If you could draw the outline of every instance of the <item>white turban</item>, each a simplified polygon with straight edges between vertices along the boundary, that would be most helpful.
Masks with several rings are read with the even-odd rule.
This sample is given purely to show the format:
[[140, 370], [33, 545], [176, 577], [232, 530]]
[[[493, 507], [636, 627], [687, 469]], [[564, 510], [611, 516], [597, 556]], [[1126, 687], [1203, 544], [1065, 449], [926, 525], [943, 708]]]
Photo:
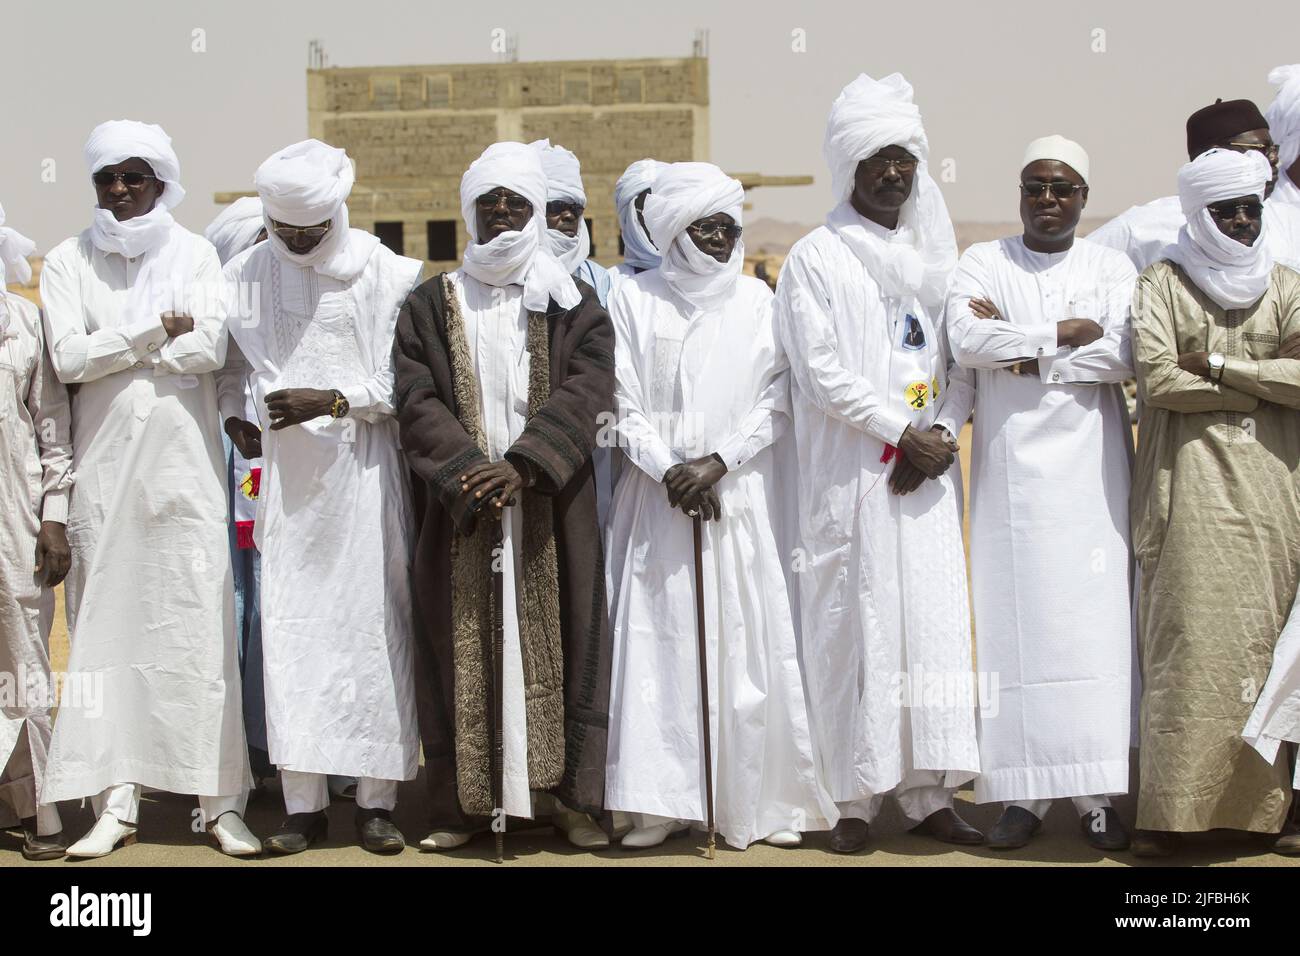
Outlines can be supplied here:
[[1300, 64], [1277, 66], [1268, 75], [1268, 82], [1279, 88], [1276, 96], [1265, 112], [1272, 138], [1280, 146], [1279, 169], [1285, 172], [1300, 156]]
[[[314, 139], [308, 139], [279, 150], [260, 165], [254, 175], [254, 182], [263, 206], [265, 226], [275, 255], [288, 262], [346, 282], [362, 272], [379, 240], [375, 236], [350, 228], [346, 201], [356, 180], [352, 164], [345, 151]], [[331, 229], [320, 243], [305, 255], [294, 254], [276, 234], [272, 220], [292, 226], [307, 227], [331, 221]]]
[[[563, 201], [574, 202], [586, 207], [587, 199], [581, 180], [580, 162], [575, 154], [562, 146], [552, 145], [547, 138], [528, 144], [537, 151], [547, 178], [547, 201]], [[547, 228], [548, 245], [551, 251], [572, 274], [590, 255], [590, 238], [585, 218], [579, 218], [578, 230], [575, 236], [571, 237], [556, 229]]]
[[657, 175], [667, 164], [647, 158], [633, 162], [616, 182], [614, 194], [624, 248], [624, 260], [628, 265], [642, 269], [651, 269], [659, 266], [661, 258], [638, 218], [634, 200], [647, 189], [652, 189]]
[[149, 213], [119, 222], [110, 210], [95, 207], [90, 231], [92, 242], [100, 251], [116, 253], [132, 258], [161, 249], [169, 240], [174, 221], [169, 211], [183, 200], [185, 192], [179, 181], [180, 165], [169, 136], [160, 126], [128, 120], [116, 120], [103, 123], [93, 129], [84, 147], [85, 160], [91, 175], [103, 168], [137, 157], [148, 163], [154, 174], [164, 185], [164, 190]]
[[[831, 106], [823, 149], [832, 177], [832, 189], [837, 205], [828, 216], [827, 225], [855, 252], [888, 297], [900, 299], [915, 297], [932, 310], [941, 307], [957, 258], [955, 235], [943, 196], [928, 171], [928, 142], [909, 82], [897, 72], [877, 81], [863, 73], [843, 89]], [[887, 243], [868, 228], [849, 202], [858, 164], [888, 146], [900, 146], [918, 160], [912, 191], [899, 213], [898, 234]]]
[[6, 218], [3, 206], [0, 206], [0, 293], [4, 292], [2, 287], [13, 282], [24, 285], [31, 281], [32, 271], [27, 258], [35, 251], [35, 243], [12, 228], [4, 226]]
[[[561, 308], [570, 309], [580, 303], [581, 297], [569, 272], [549, 250], [546, 241], [545, 209], [548, 192], [547, 178], [537, 149], [519, 142], [500, 142], [488, 146], [462, 176], [460, 188], [461, 210], [471, 241], [464, 251], [463, 268], [468, 274], [489, 285], [500, 287], [519, 283], [524, 287], [523, 304], [530, 311], [545, 312], [552, 297]], [[522, 231], [505, 231], [486, 243], [478, 243], [476, 198], [498, 188], [506, 188], [524, 197], [532, 205], [533, 214]]]
[[1260, 234], [1250, 247], [1222, 234], [1205, 206], [1221, 201], [1251, 195], [1263, 200], [1265, 189], [1272, 176], [1272, 167], [1259, 151], [1241, 152], [1217, 148], [1205, 152], [1183, 166], [1178, 175], [1180, 204], [1187, 221], [1180, 231], [1177, 244], [1167, 249], [1167, 256], [1182, 266], [1194, 283], [1224, 309], [1241, 309], [1254, 304], [1267, 290], [1273, 263], [1267, 243], [1268, 216], [1264, 216]]
[[204, 231], [204, 235], [214, 246], [223, 265], [254, 244], [260, 232], [265, 228], [263, 204], [258, 197], [241, 197], [221, 211]]
[[1061, 162], [1072, 168], [1087, 185], [1089, 178], [1090, 167], [1088, 154], [1079, 143], [1056, 134], [1034, 139], [1026, 149], [1021, 166], [1021, 171], [1032, 163], [1043, 160], [1052, 160]]
[[729, 177], [713, 164], [696, 162], [668, 164], [660, 170], [651, 193], [645, 201], [643, 213], [650, 236], [659, 249], [666, 250], [659, 268], [661, 275], [676, 292], [697, 308], [712, 308], [731, 294], [744, 262], [744, 242], [737, 240], [729, 261], [721, 263], [700, 250], [685, 231], [691, 223], [718, 213], [727, 213], [740, 227], [743, 216], [744, 189], [740, 182]]

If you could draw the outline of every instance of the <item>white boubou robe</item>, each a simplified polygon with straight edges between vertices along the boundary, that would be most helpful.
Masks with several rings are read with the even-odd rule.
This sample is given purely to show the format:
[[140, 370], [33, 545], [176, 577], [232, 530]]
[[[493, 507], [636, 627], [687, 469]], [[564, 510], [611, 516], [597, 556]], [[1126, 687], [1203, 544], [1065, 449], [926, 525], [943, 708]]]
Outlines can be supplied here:
[[614, 493], [606, 541], [613, 646], [606, 798], [607, 808], [694, 821], [705, 820], [692, 520], [669, 505], [662, 476], [672, 465], [717, 452], [729, 468], [715, 487], [721, 503], [722, 520], [704, 522], [702, 551], [711, 732], [717, 828], [728, 844], [742, 848], [781, 829], [820, 830], [835, 823], [835, 808], [818, 780], [804, 699], [782, 555], [772, 527], [778, 498], [772, 444], [788, 426], [788, 374], [772, 331], [771, 292], [758, 280], [740, 275], [732, 295], [717, 309], [695, 310], [654, 271], [621, 280], [610, 301], [615, 332], [620, 445], [629, 459]]
[[[973, 246], [962, 256], [948, 296], [949, 339], [957, 362], [977, 371], [971, 474], [970, 552], [977, 658], [981, 672], [997, 676], [996, 694], [980, 710], [980, 776], [976, 782], [976, 802], [1027, 800], [1127, 792], [1132, 694], [1131, 561], [1128, 508], [1133, 452], [1129, 417], [1119, 383], [1133, 376], [1129, 317], [1136, 272], [1125, 256], [1081, 239], [1064, 253], [1033, 253], [1019, 236]], [[1068, 318], [1090, 318], [1105, 329], [1102, 339], [1078, 349], [1057, 346], [1057, 323]], [[977, 320], [969, 307], [971, 297], [987, 298], [998, 307], [1000, 319]], [[1018, 375], [1007, 368], [1023, 357], [1038, 357], [1039, 375]]]
[[[970, 780], [980, 768], [975, 733], [975, 690], [961, 521], [960, 471], [957, 465], [903, 497], [887, 486], [896, 459], [882, 461], [908, 425], [921, 430], [940, 424], [957, 437], [973, 402], [967, 374], [950, 364], [942, 328], [913, 298], [887, 298], [860, 258], [834, 232], [822, 225], [796, 244], [783, 266], [776, 302], [777, 328], [790, 362], [798, 472], [797, 494], [799, 553], [805, 566], [793, 575], [801, 591], [802, 657], [808, 682], [810, 711], [824, 774], [836, 802], [856, 802], [935, 781], [951, 788]], [[863, 219], [863, 226], [888, 242], [899, 236]]]
[[[225, 306], [217, 253], [206, 240], [174, 224], [167, 246], [132, 259], [94, 247], [89, 230], [60, 244], [45, 259], [41, 279], [48, 348], [59, 380], [78, 386], [72, 401], [74, 469], [78, 477], [66, 526], [73, 562], [64, 586], [71, 648], [68, 669], [78, 683], [65, 686], [41, 797], [43, 804], [97, 794], [109, 786], [130, 783], [173, 792], [210, 796], [237, 795], [252, 784], [243, 726], [229, 547], [227, 482], [214, 375], [226, 358]], [[193, 315], [194, 331], [169, 339], [158, 315], [169, 309]], [[170, 272], [148, 283], [140, 275], [165, 250]], [[80, 706], [67, 696], [81, 688]]]
[[[287, 770], [392, 780], [415, 778], [419, 747], [414, 698], [408, 477], [400, 449], [394, 405], [391, 353], [397, 312], [420, 276], [422, 264], [376, 245], [363, 270], [348, 282], [281, 260], [270, 243], [261, 243], [227, 263], [226, 275], [240, 301], [231, 309], [230, 337], [247, 364], [231, 362], [223, 374], [223, 415], [242, 415], [245, 374], [261, 421], [263, 457], [254, 534], [261, 556], [261, 617], [268, 747], [271, 763]], [[322, 418], [272, 431], [265, 396], [283, 388], [338, 388], [351, 403], [343, 419]]]
[[69, 401], [66, 389], [56, 378], [45, 349], [39, 311], [33, 303], [0, 289], [0, 460], [4, 485], [0, 492], [0, 539], [5, 545], [0, 551], [0, 827], [8, 827], [37, 814], [36, 797], [45, 772], [52, 731], [52, 689], [48, 641], [55, 608], [55, 590], [45, 587], [35, 567], [36, 540], [43, 520], [66, 524], [70, 491], [73, 483]]

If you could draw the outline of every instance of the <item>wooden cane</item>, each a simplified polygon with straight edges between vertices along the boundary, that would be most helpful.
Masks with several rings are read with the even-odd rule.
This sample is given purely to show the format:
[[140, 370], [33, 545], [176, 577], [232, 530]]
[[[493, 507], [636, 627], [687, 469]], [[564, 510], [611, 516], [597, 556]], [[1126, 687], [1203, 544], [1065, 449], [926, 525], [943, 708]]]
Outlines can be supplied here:
[[703, 745], [706, 813], [708, 836], [707, 859], [715, 859], [715, 828], [711, 749], [711, 724], [709, 700], [702, 547], [702, 519], [698, 514], [693, 517], [697, 636], [702, 718], [702, 741]]
[[504, 620], [503, 583], [504, 573], [503, 522], [507, 517], [501, 513], [493, 523], [491, 557], [491, 567], [493, 583], [492, 625], [493, 637], [493, 688], [492, 699], [493, 721], [493, 761], [492, 776], [494, 813], [500, 814], [500, 819], [494, 821], [496, 863], [502, 863], [504, 859], [504, 832], [505, 828], [504, 795], [504, 751], [503, 666]]

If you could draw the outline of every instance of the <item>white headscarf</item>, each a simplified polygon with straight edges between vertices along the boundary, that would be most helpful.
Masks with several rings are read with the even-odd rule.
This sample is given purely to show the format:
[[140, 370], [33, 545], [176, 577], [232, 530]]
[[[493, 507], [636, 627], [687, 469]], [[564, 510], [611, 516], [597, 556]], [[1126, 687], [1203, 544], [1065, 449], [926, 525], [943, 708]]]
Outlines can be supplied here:
[[[281, 149], [262, 163], [254, 174], [254, 183], [264, 208], [264, 222], [274, 255], [287, 262], [344, 281], [349, 281], [364, 269], [379, 240], [371, 234], [350, 228], [346, 202], [355, 181], [353, 166], [345, 151], [314, 139], [309, 139]], [[275, 233], [272, 220], [293, 226], [305, 227], [331, 221], [332, 227], [319, 244], [306, 254], [294, 254]]]
[[1279, 88], [1276, 96], [1265, 112], [1272, 138], [1279, 147], [1279, 168], [1281, 176], [1300, 156], [1300, 64], [1277, 66], [1268, 75], [1268, 82]]
[[241, 197], [222, 210], [204, 231], [204, 235], [214, 246], [223, 265], [254, 244], [260, 232], [265, 228], [263, 203], [258, 197]]
[[661, 257], [639, 220], [635, 204], [636, 197], [648, 189], [652, 189], [657, 175], [668, 164], [648, 158], [633, 162], [616, 182], [614, 193], [624, 249], [624, 261], [633, 268], [652, 269], [660, 265]]
[[[585, 207], [587, 199], [581, 180], [580, 163], [576, 155], [564, 147], [551, 144], [549, 139], [540, 139], [528, 145], [537, 150], [548, 182], [547, 200], [575, 202]], [[572, 274], [590, 256], [590, 238], [585, 217], [579, 219], [577, 235], [570, 237], [556, 229], [547, 228], [548, 247]]]
[[[897, 72], [877, 81], [863, 73], [844, 88], [834, 101], [829, 115], [823, 150], [832, 178], [832, 191], [837, 204], [828, 217], [827, 226], [841, 238], [863, 262], [889, 298], [915, 297], [930, 309], [940, 307], [957, 260], [955, 235], [943, 197], [928, 171], [928, 144], [918, 108], [914, 104], [912, 86]], [[918, 160], [911, 194], [900, 211], [898, 229], [889, 243], [868, 229], [850, 203], [857, 164], [889, 146], [902, 146]]]
[[686, 232], [687, 225], [720, 212], [729, 215], [739, 227], [742, 223], [744, 192], [741, 182], [729, 177], [713, 164], [696, 162], [667, 164], [658, 174], [652, 192], [645, 201], [643, 213], [650, 236], [658, 248], [667, 250], [659, 267], [660, 274], [675, 291], [697, 309], [713, 309], [731, 294], [744, 263], [744, 242], [738, 240], [728, 261], [723, 264], [700, 250]]
[[85, 160], [91, 174], [131, 158], [139, 158], [148, 163], [156, 177], [164, 183], [164, 190], [150, 212], [125, 221], [118, 221], [110, 210], [94, 207], [91, 228], [91, 241], [98, 249], [132, 258], [157, 250], [167, 243], [174, 220], [170, 211], [184, 199], [185, 192], [180, 183], [180, 164], [169, 137], [160, 126], [128, 120], [103, 122], [92, 131], [84, 147]]
[[[546, 231], [545, 207], [548, 194], [548, 182], [537, 148], [517, 142], [500, 142], [491, 145], [472, 163], [462, 177], [460, 188], [461, 210], [470, 239], [463, 256], [463, 268], [467, 273], [485, 284], [499, 287], [514, 284], [523, 285], [523, 305], [530, 311], [545, 312], [552, 298], [562, 309], [574, 308], [582, 299], [569, 271], [550, 251], [545, 241]], [[532, 206], [532, 216], [521, 231], [507, 231], [484, 243], [478, 243], [476, 201], [479, 196], [504, 187], [526, 198]]]
[[1273, 262], [1268, 249], [1267, 234], [1269, 219], [1265, 211], [1260, 233], [1253, 245], [1247, 246], [1224, 234], [1218, 228], [1205, 206], [1224, 200], [1250, 195], [1263, 199], [1265, 188], [1272, 175], [1271, 165], [1259, 151], [1244, 153], [1216, 148], [1203, 153], [1180, 169], [1178, 177], [1180, 203], [1187, 221], [1180, 231], [1177, 243], [1166, 250], [1166, 256], [1181, 265], [1198, 288], [1225, 309], [1238, 309], [1252, 306], [1268, 288]]
[[32, 273], [27, 257], [35, 250], [35, 243], [12, 228], [4, 226], [5, 216], [4, 208], [0, 205], [0, 340], [6, 336], [10, 322], [5, 301], [5, 286], [11, 282], [15, 282], [25, 285], [30, 281]]

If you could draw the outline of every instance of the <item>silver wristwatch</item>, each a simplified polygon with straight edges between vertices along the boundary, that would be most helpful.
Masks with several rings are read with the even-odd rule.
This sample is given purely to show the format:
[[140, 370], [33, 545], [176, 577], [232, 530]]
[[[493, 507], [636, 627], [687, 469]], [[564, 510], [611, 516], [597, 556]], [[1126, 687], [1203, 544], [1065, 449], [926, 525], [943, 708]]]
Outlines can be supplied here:
[[1225, 356], [1221, 353], [1213, 352], [1208, 355], [1208, 363], [1211, 379], [1216, 382], [1222, 381], [1221, 380], [1225, 366]]

